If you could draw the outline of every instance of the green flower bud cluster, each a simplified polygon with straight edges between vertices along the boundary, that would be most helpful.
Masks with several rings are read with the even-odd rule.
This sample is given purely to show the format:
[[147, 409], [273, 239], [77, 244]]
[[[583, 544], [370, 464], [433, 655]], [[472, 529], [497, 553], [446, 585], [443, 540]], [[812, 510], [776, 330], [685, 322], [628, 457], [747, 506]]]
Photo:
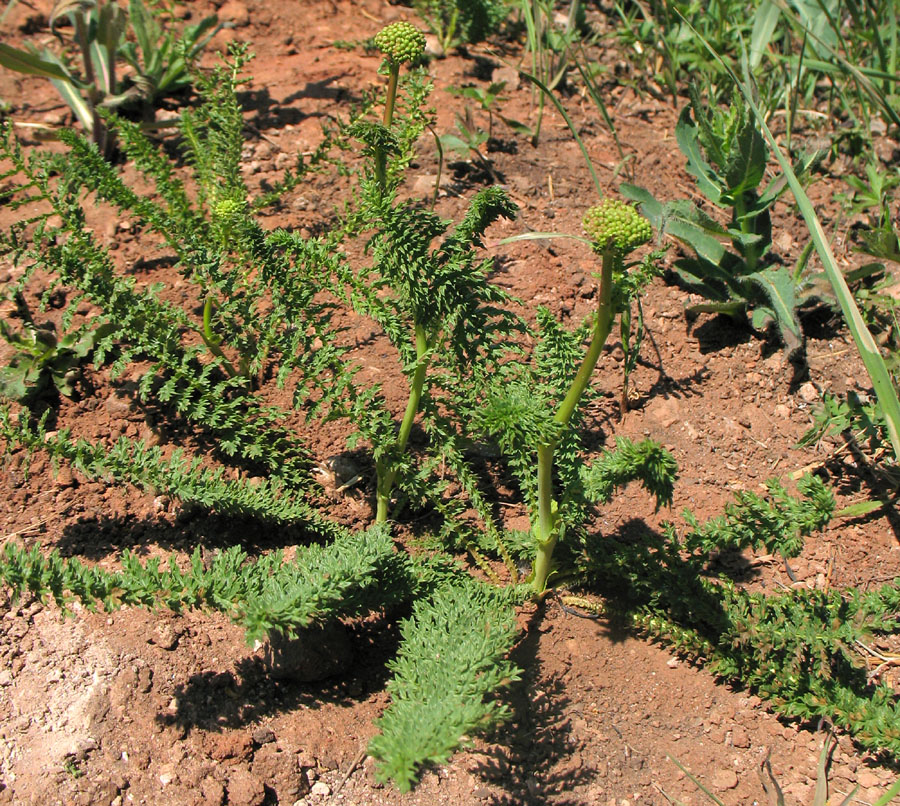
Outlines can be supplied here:
[[246, 209], [245, 202], [231, 199], [224, 199], [217, 202], [214, 206], [214, 214], [217, 219], [223, 221], [232, 221], [239, 217]]
[[414, 61], [424, 53], [425, 47], [425, 37], [423, 33], [410, 23], [401, 21], [389, 24], [380, 31], [374, 38], [374, 45], [396, 64]]
[[600, 204], [590, 208], [583, 218], [583, 228], [594, 244], [596, 249], [602, 251], [612, 244], [624, 254], [649, 241], [652, 236], [652, 229], [649, 222], [633, 207], [621, 201], [606, 198]]

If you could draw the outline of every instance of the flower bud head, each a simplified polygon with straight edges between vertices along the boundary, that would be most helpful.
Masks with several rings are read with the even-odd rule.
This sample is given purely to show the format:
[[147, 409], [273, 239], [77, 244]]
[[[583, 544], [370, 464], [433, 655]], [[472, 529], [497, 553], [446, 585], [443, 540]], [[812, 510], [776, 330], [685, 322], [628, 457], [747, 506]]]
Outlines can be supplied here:
[[215, 216], [220, 219], [231, 219], [237, 216], [243, 211], [245, 206], [243, 202], [232, 199], [224, 199], [217, 202], [214, 207]]
[[410, 23], [401, 21], [389, 24], [380, 31], [374, 38], [374, 44], [391, 60], [396, 64], [414, 61], [424, 53], [426, 43], [424, 34]]
[[632, 206], [617, 200], [605, 199], [600, 204], [590, 208], [583, 218], [583, 228], [594, 244], [596, 249], [601, 251], [611, 245], [626, 253], [649, 241], [652, 236], [652, 229], [649, 222]]

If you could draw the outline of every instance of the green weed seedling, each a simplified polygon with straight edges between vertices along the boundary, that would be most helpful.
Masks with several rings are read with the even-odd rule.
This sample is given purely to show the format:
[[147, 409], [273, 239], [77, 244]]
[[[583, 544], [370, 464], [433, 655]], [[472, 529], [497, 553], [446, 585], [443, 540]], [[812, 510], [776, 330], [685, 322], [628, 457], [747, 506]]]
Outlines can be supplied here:
[[[689, 312], [720, 312], [743, 320], [752, 311], [752, 326], [761, 329], [773, 321], [790, 353], [802, 348], [803, 337], [796, 311], [809, 301], [801, 270], [778, 265], [767, 259], [772, 243], [771, 208], [787, 187], [781, 176], [762, 188], [769, 153], [765, 140], [743, 105], [734, 104], [726, 111], [704, 105], [696, 85], [691, 85], [691, 102], [681, 113], [676, 129], [677, 143], [687, 158], [687, 170], [696, 178], [699, 191], [713, 204], [728, 211], [730, 220], [724, 227], [690, 201], [679, 200], [662, 203], [644, 189], [625, 184], [620, 190], [633, 201], [640, 202], [642, 211], [658, 229], [681, 241], [693, 251], [695, 256], [676, 260], [675, 266], [687, 288], [710, 301], [689, 307]], [[795, 168], [800, 175], [810, 167], [815, 157], [807, 157]], [[729, 240], [731, 250], [722, 243]]]
[[476, 102], [483, 112], [487, 113], [489, 122], [488, 131], [488, 141], [494, 136], [493, 129], [495, 106], [507, 100], [503, 95], [507, 81], [491, 82], [487, 89], [476, 86], [469, 86], [460, 88], [450, 87], [449, 92], [454, 95]]
[[490, 140], [490, 134], [481, 129], [475, 122], [472, 116], [470, 107], [466, 107], [464, 116], [456, 115], [456, 132], [447, 133], [440, 136], [441, 147], [443, 152], [451, 151], [457, 154], [465, 160], [474, 159], [477, 164], [486, 175], [493, 178], [494, 173], [490, 159], [480, 150]]
[[99, 341], [111, 332], [110, 325], [101, 325], [92, 330], [78, 330], [59, 336], [51, 324], [40, 326], [27, 320], [20, 331], [14, 330], [6, 320], [0, 320], [0, 335], [15, 351], [5, 367], [0, 368], [0, 396], [25, 404], [32, 403], [43, 393], [53, 388], [66, 397], [75, 395], [75, 386], [80, 376], [80, 365], [93, 352]]
[[[38, 51], [34, 47], [24, 50], [0, 43], [0, 67], [49, 79], [95, 143], [105, 152], [110, 146], [109, 133], [100, 111], [142, 104], [152, 108], [159, 98], [182, 91], [191, 85], [190, 67], [217, 31], [217, 17], [209, 16], [196, 25], [188, 26], [179, 35], [164, 30], [157, 19], [141, 0], [130, 0], [127, 9], [113, 0], [57, 0], [50, 15], [50, 29], [62, 40], [58, 25], [63, 18], [68, 19], [73, 31], [71, 47], [75, 52], [79, 67], [74, 66], [65, 42], [62, 56], [48, 48]], [[123, 76], [120, 72], [120, 62], [128, 64], [133, 70], [131, 75]], [[126, 37], [126, 33], [133, 34], [133, 42]]]

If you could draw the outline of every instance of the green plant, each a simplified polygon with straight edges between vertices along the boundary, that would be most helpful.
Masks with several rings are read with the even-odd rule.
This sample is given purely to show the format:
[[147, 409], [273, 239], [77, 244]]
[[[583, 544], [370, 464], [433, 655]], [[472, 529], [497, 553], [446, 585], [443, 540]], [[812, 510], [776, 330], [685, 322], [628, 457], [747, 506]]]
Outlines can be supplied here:
[[[164, 31], [158, 21], [141, 0], [130, 0], [127, 10], [112, 0], [57, 0], [50, 17], [50, 29], [59, 36], [57, 25], [62, 16], [68, 18], [74, 31], [72, 44], [80, 61], [80, 70], [73, 67], [65, 53], [61, 57], [46, 47], [40, 53], [34, 48], [23, 50], [0, 43], [0, 65], [8, 69], [49, 79], [94, 141], [104, 151], [109, 147], [108, 132], [99, 110], [117, 108], [140, 102], [152, 108], [158, 98], [190, 87], [190, 66], [217, 31], [217, 18], [212, 16], [184, 29], [180, 36]], [[133, 69], [133, 74], [119, 74], [119, 66], [123, 60]], [[130, 27], [135, 41], [128, 41], [125, 36]]]
[[506, 0], [414, 0], [413, 5], [417, 12], [436, 36], [442, 52], [447, 52], [462, 44], [474, 44], [482, 41], [497, 31], [509, 14], [509, 7]]
[[[649, 440], [637, 444], [623, 439], [589, 465], [579, 456], [578, 408], [591, 395], [590, 378], [626, 294], [617, 295], [615, 279], [627, 269], [623, 257], [652, 236], [650, 224], [624, 202], [608, 199], [588, 211], [583, 222], [593, 248], [601, 258], [597, 308], [594, 316], [575, 332], [566, 332], [546, 309], [538, 309], [538, 327], [533, 364], [513, 360], [502, 367], [484, 393], [484, 403], [470, 414], [476, 434], [496, 441], [521, 489], [533, 523], [530, 535], [509, 535], [518, 553], [533, 563], [530, 583], [535, 594], [543, 595], [549, 586], [579, 578], [571, 562], [571, 551], [576, 551], [588, 517], [595, 505], [608, 502], [617, 488], [637, 480], [655, 496], [658, 506], [670, 502], [676, 471], [674, 460], [662, 447]], [[561, 561], [555, 554], [558, 544], [570, 542]], [[586, 352], [583, 346], [586, 337], [591, 337]]]
[[488, 142], [490, 137], [489, 133], [482, 130], [473, 120], [470, 108], [466, 107], [464, 116], [456, 115], [456, 133], [447, 133], [440, 136], [440, 143], [443, 152], [452, 151], [467, 160], [473, 156], [479, 166], [489, 177], [494, 178], [494, 173], [490, 159], [482, 152], [481, 147]]
[[614, 291], [614, 308], [619, 314], [620, 345], [623, 351], [623, 378], [620, 399], [620, 416], [624, 416], [630, 406], [630, 394], [629, 379], [637, 365], [645, 335], [642, 294], [654, 278], [661, 276], [663, 270], [661, 260], [665, 251], [657, 251], [646, 257], [640, 264], [625, 271], [615, 273], [613, 277]]
[[[507, 82], [501, 81], [491, 83], [486, 89], [476, 86], [468, 86], [460, 88], [450, 87], [449, 91], [454, 95], [475, 101], [488, 116], [489, 123], [488, 130], [488, 141], [493, 138], [494, 107], [499, 102], [507, 100], [503, 95]], [[502, 116], [498, 115], [501, 119], [505, 120]]]
[[0, 368], [0, 396], [25, 404], [30, 403], [50, 387], [56, 388], [60, 394], [70, 397], [75, 393], [75, 386], [80, 374], [80, 363], [90, 355], [97, 345], [111, 330], [110, 325], [101, 325], [91, 330], [71, 332], [59, 337], [52, 324], [36, 325], [27, 320], [20, 332], [14, 331], [5, 320], [0, 320], [0, 335], [15, 351], [5, 367]]
[[873, 386], [885, 421], [895, 461], [900, 460], [900, 400], [888, 369], [863, 319], [844, 278], [840, 272], [814, 208], [801, 183], [765, 122], [753, 99], [750, 88], [739, 81], [735, 74], [731, 73], [733, 80], [756, 118], [780, 165], [809, 230], [816, 250], [822, 262], [825, 274], [831, 286]]
[[[637, 481], [662, 505], [673, 500], [675, 459], [658, 443], [621, 439], [597, 456], [587, 457], [581, 414], [598, 393], [589, 381], [615, 320], [642, 284], [645, 268], [626, 265], [627, 253], [650, 238], [652, 227], [628, 204], [607, 200], [586, 215], [585, 228], [600, 259], [598, 306], [593, 317], [569, 331], [547, 309], [538, 309], [533, 328], [510, 312], [509, 295], [491, 281], [492, 261], [481, 250], [490, 225], [517, 212], [503, 188], [477, 192], [457, 222], [444, 220], [402, 190], [416, 142], [431, 121], [423, 71], [400, 72], [400, 62], [421, 52], [421, 34], [406, 25], [379, 39], [388, 75], [384, 123], [372, 122], [369, 107], [339, 129], [337, 148], [362, 140], [364, 158], [348, 168], [356, 189], [325, 236], [313, 238], [262, 226], [241, 172], [243, 114], [234, 98], [248, 54], [238, 46], [224, 66], [197, 83], [202, 103], [180, 121], [186, 177], [137, 125], [110, 115], [109, 122], [151, 192], [139, 194], [82, 136], [64, 132], [65, 154], [23, 153], [7, 127], [1, 148], [11, 167], [2, 177], [21, 219], [0, 236], [0, 249], [23, 269], [13, 293], [70, 288], [65, 315], [75, 327], [115, 326], [94, 345], [93, 362], [115, 376], [137, 364], [135, 406], [147, 403], [216, 446], [201, 456], [122, 437], [110, 446], [93, 444], [13, 406], [0, 407], [0, 440], [7, 450], [39, 451], [88, 477], [149, 488], [207, 510], [301, 530], [305, 539], [290, 562], [277, 552], [252, 558], [236, 547], [214, 555], [145, 562], [126, 552], [116, 573], [9, 542], [0, 556], [0, 578], [15, 592], [112, 609], [123, 605], [220, 610], [244, 627], [249, 639], [281, 634], [303, 638], [308, 627], [378, 611], [388, 621], [405, 614], [389, 689], [392, 698], [370, 747], [382, 775], [407, 790], [425, 764], [443, 762], [458, 744], [507, 713], [498, 692], [520, 674], [506, 658], [516, 638], [514, 606], [568, 586], [588, 585], [636, 625], [709, 662], [714, 671], [756, 687], [787, 715], [832, 717], [870, 746], [898, 752], [896, 699], [861, 675], [851, 647], [877, 633], [897, 631], [897, 588], [848, 593], [795, 591], [767, 598], [738, 589], [710, 562], [710, 553], [754, 546], [794, 557], [806, 536], [826, 524], [835, 504], [821, 481], [803, 481], [796, 497], [774, 483], [766, 497], [745, 493], [720, 519], [636, 541], [598, 532], [591, 519], [621, 486]], [[375, 477], [373, 526], [353, 533], [333, 522], [319, 508], [303, 431], [339, 417], [353, 430], [349, 446], [368, 448]], [[149, 281], [120, 272], [91, 226], [87, 198], [126, 217], [173, 255], [188, 291], [183, 309]], [[409, 392], [403, 413], [392, 412], [379, 387], [362, 385], [331, 315], [339, 304], [373, 320], [393, 347]], [[533, 521], [528, 533], [505, 532], [471, 446], [493, 442]], [[478, 582], [447, 551], [467, 550], [490, 582]], [[271, 406], [270, 382], [293, 392], [284, 407]], [[406, 510], [414, 510], [421, 542], [399, 524]], [[532, 577], [519, 585], [517, 562], [532, 562]], [[103, 313], [89, 317], [77, 311], [85, 299]], [[506, 563], [508, 579], [490, 561]]]
[[[676, 128], [676, 138], [687, 159], [687, 169], [696, 179], [699, 190], [714, 204], [730, 212], [730, 219], [725, 227], [689, 201], [660, 202], [644, 189], [629, 185], [621, 187], [626, 196], [641, 203], [641, 209], [660, 231], [671, 235], [692, 249], [696, 256], [677, 260], [674, 264], [687, 288], [711, 301], [690, 307], [691, 312], [710, 311], [741, 318], [752, 308], [752, 324], [759, 329], [774, 321], [787, 348], [792, 352], [801, 348], [803, 338], [796, 310], [809, 300], [800, 267], [792, 269], [765, 260], [772, 243], [771, 208], [787, 187], [783, 177], [774, 178], [764, 189], [759, 188], [765, 175], [768, 152], [762, 132], [744, 106], [733, 103], [727, 111], [705, 108], [695, 85], [691, 86], [691, 104], [683, 110]], [[806, 157], [796, 169], [801, 172], [809, 167], [814, 157]], [[724, 238], [729, 238], [733, 251], [722, 244]]]
[[584, 227], [602, 261], [597, 308], [589, 347], [565, 397], [553, 417], [553, 426], [556, 433], [552, 439], [541, 441], [537, 448], [538, 466], [537, 496], [538, 508], [535, 534], [537, 549], [534, 567], [533, 585], [536, 592], [543, 593], [552, 570], [552, 557], [557, 542], [561, 536], [561, 523], [559, 517], [559, 504], [553, 496], [553, 463], [556, 446], [568, 427], [577, 406], [587, 386], [603, 347], [611, 330], [615, 311], [613, 305], [613, 272], [622, 270], [624, 256], [641, 244], [649, 240], [652, 234], [649, 223], [638, 215], [634, 209], [620, 202], [606, 200], [588, 211], [584, 218]]
[[[498, 660], [512, 645], [512, 605], [520, 592], [478, 593], [479, 585], [441, 560], [422, 566], [429, 582], [421, 587], [406, 572], [408, 555], [393, 552], [387, 529], [376, 530], [379, 563], [365, 562], [357, 541], [313, 507], [312, 462], [299, 436], [284, 424], [289, 415], [312, 423], [325, 416], [346, 418], [371, 445], [376, 472], [377, 522], [388, 519], [395, 487], [416, 504], [429, 495], [451, 526], [460, 522], [457, 503], [444, 495], [436, 469], [439, 449], [420, 466], [405, 452], [420, 405], [432, 428], [440, 428], [441, 389], [451, 373], [463, 374], [500, 354], [489, 334], [515, 329], [514, 319], [500, 307], [507, 297], [485, 279], [490, 264], [476, 253], [485, 230], [497, 217], [511, 215], [515, 208], [499, 188], [481, 192], [455, 228], [413, 203], [399, 202], [396, 193], [428, 114], [421, 108], [429, 87], [416, 72], [400, 82], [397, 68], [387, 104], [398, 111], [382, 125], [357, 120], [343, 130], [365, 140], [368, 154], [357, 195], [332, 233], [321, 239], [305, 239], [283, 230], [263, 231], [241, 174], [242, 115], [234, 97], [247, 51], [237, 47], [228, 64], [197, 82], [202, 103], [179, 122], [189, 181], [178, 178], [171, 157], [150, 142], [137, 125], [111, 115], [109, 124], [153, 192], [138, 194], [94, 147], [72, 132], [60, 135], [68, 148], [64, 157], [23, 153], [7, 128], [3, 144], [15, 207], [36, 211], [2, 235], [0, 246], [25, 269], [15, 290], [25, 293], [39, 270], [50, 276], [48, 293], [62, 286], [73, 290], [66, 315], [77, 317], [73, 305], [88, 299], [113, 326], [99, 341], [93, 355], [98, 367], [111, 358], [113, 377], [135, 361], [143, 363], [135, 404], [151, 403], [215, 441], [217, 451], [204, 462], [177, 450], [172, 456], [139, 440], [121, 439], [110, 448], [90, 443], [3, 409], [3, 444], [43, 451], [86, 476], [151, 488], [203, 509], [302, 529], [309, 537], [327, 541], [327, 563], [312, 549], [303, 553], [299, 568], [281, 571], [276, 557], [252, 561], [232, 551], [206, 571], [197, 555], [189, 572], [141, 565], [125, 557], [122, 575], [107, 575], [52, 556], [11, 554], [2, 574], [13, 587], [73, 594], [89, 603], [215, 607], [231, 614], [252, 636], [299, 631], [309, 624], [353, 614], [354, 589], [365, 589], [366, 607], [389, 609], [416, 602], [408, 643], [428, 622], [428, 601], [441, 613], [445, 602], [457, 599], [470, 609], [466, 618], [439, 630], [448, 661], [457, 649], [458, 690], [446, 693], [432, 734], [392, 738], [391, 719], [407, 720], [408, 705], [387, 710], [379, 753], [404, 787], [423, 762], [449, 752], [466, 735], [504, 712], [486, 696], [514, 674], [482, 674], [480, 669], [507, 668]], [[351, 303], [381, 324], [397, 348], [410, 382], [410, 402], [398, 428], [377, 387], [360, 389], [330, 321], [330, 311], [338, 301]], [[162, 300], [159, 288], [118, 273], [108, 251], [87, 224], [86, 194], [133, 220], [147, 240], [154, 236], [176, 257], [191, 299], [186, 309]], [[278, 384], [291, 383], [295, 412], [267, 405], [257, 389], [270, 374]], [[343, 238], [366, 236], [373, 264], [353, 271], [341, 248]], [[400, 38], [380, 38], [396, 68], [409, 42], [420, 49], [421, 33], [400, 28]], [[407, 665], [397, 665], [396, 691], [408, 691]], [[438, 370], [440, 382], [426, 384], [426, 369]], [[229, 464], [241, 473], [237, 480], [223, 474]], [[248, 473], [261, 475], [265, 481], [249, 483]], [[202, 320], [191, 308], [200, 302]]]
[[202, 52], [222, 26], [215, 15], [211, 15], [194, 24], [186, 26], [178, 33], [164, 27], [160, 13], [155, 9], [148, 9], [142, 0], [129, 0], [128, 20], [135, 37], [134, 41], [126, 40], [121, 44], [119, 55], [134, 71], [133, 81], [142, 100], [152, 106], [157, 99], [181, 92], [192, 86], [191, 68]]
[[83, 777], [84, 772], [80, 767], [75, 759], [71, 758], [67, 758], [64, 762], [63, 769], [71, 778], [76, 779]]

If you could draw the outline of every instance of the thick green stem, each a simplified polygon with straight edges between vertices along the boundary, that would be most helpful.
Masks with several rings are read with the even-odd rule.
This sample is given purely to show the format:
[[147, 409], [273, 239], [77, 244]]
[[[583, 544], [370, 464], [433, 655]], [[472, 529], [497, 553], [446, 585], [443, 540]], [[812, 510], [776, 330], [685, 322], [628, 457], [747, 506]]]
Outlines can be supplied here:
[[221, 339], [213, 333], [211, 324], [213, 305], [213, 300], [212, 296], [208, 296], [204, 304], [203, 319], [203, 324], [200, 334], [205, 344], [212, 354], [220, 359], [230, 378], [234, 378], [239, 374], [233, 365], [224, 354], [220, 347]]
[[[735, 217], [743, 234], [754, 234], [754, 228], [750, 220], [746, 215], [746, 205], [744, 194], [740, 193], [735, 198]], [[745, 262], [750, 272], [755, 271], [759, 260], [759, 250], [755, 244], [751, 244], [746, 247], [744, 253]]]
[[539, 593], [543, 592], [552, 567], [552, 557], [558, 537], [555, 521], [552, 480], [554, 444], [543, 444], [538, 447], [538, 518], [536, 538], [537, 546], [534, 567], [534, 590]]
[[[590, 345], [568, 393], [554, 416], [554, 423], [559, 427], [557, 433], [562, 434], [569, 422], [587, 386], [611, 329], [613, 320], [612, 275], [619, 254], [614, 246], [609, 246], [603, 253], [598, 308]], [[538, 446], [538, 519], [535, 536], [537, 545], [532, 584], [536, 593], [544, 593], [552, 568], [552, 556], [559, 537], [559, 528], [557, 506], [553, 498], [553, 457], [558, 438]]]
[[[399, 63], [389, 60], [389, 78], [386, 97], [383, 124], [388, 130], [392, 126], [397, 90], [400, 67]], [[375, 166], [376, 180], [383, 191], [386, 186], [386, 168], [387, 156], [385, 150], [381, 147], [376, 147]]]
[[563, 428], [567, 426], [590, 379], [604, 345], [610, 333], [614, 316], [612, 298], [612, 274], [617, 258], [615, 247], [611, 246], [604, 250], [600, 284], [598, 308], [591, 343], [567, 395], [553, 419]]
[[[407, 407], [398, 434], [393, 453], [397, 458], [405, 450], [420, 403], [429, 361], [428, 357], [429, 345], [424, 326], [416, 325], [415, 336], [417, 363], [413, 377]], [[377, 476], [377, 499], [376, 524], [387, 521], [390, 497], [397, 471], [396, 467], [389, 466], [389, 458], [382, 458], [377, 464], [376, 470]]]

